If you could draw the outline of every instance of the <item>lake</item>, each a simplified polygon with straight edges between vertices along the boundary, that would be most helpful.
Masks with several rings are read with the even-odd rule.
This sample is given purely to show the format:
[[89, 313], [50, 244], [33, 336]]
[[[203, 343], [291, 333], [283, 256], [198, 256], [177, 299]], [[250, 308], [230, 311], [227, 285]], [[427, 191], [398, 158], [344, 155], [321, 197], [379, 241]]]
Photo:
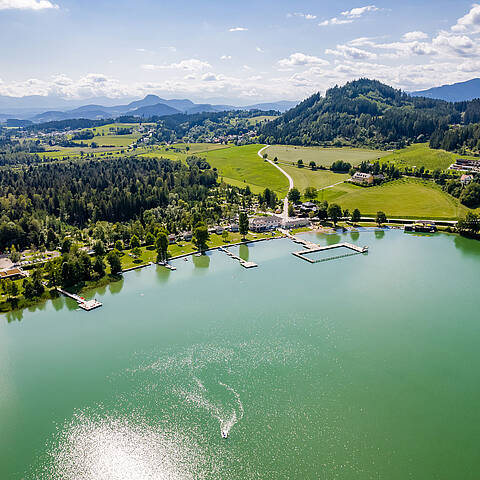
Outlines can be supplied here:
[[78, 311], [76, 303], [62, 297], [35, 309], [4, 315], [0, 320], [0, 479], [110, 480], [205, 479], [478, 479], [480, 467], [479, 445], [480, 431], [480, 317], [478, 307], [480, 271], [480, 243], [452, 235], [411, 235], [398, 231], [370, 231], [330, 235], [305, 234], [306, 238], [325, 245], [342, 241], [369, 246], [369, 253], [313, 264], [290, 255], [301, 248], [286, 238], [231, 248], [236, 253], [260, 266], [246, 270], [221, 252], [174, 261], [176, 272], [155, 266], [125, 274], [124, 279], [92, 294], [104, 303], [102, 308], [91, 312]]

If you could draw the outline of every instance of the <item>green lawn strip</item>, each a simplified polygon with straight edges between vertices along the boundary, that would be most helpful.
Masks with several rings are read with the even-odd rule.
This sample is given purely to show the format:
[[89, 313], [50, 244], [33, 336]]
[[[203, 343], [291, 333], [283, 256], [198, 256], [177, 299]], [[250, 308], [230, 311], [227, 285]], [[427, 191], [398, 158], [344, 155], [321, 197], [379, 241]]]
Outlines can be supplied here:
[[263, 161], [256, 153], [262, 148], [262, 145], [247, 145], [208, 152], [202, 154], [212, 166], [218, 170], [219, 176], [237, 181], [244, 185], [245, 183], [256, 187], [261, 190], [267, 187], [273, 190], [282, 197], [286, 195], [288, 188], [288, 180], [280, 171], [267, 162]]
[[429, 170], [433, 170], [437, 169], [446, 170], [458, 158], [475, 159], [475, 157], [460, 155], [442, 150], [438, 150], [429, 148], [428, 143], [421, 143], [419, 144], [414, 144], [401, 150], [397, 150], [382, 158], [380, 163], [393, 163], [399, 168], [407, 166], [420, 168], [422, 166]]
[[346, 147], [338, 148], [310, 147], [306, 147], [286, 145], [272, 145], [264, 152], [268, 154], [268, 158], [272, 160], [277, 157], [279, 161], [296, 164], [299, 159], [303, 160], [303, 163], [308, 166], [311, 161], [315, 161], [317, 166], [321, 165], [327, 167], [331, 166], [336, 161], [341, 160], [349, 163], [353, 165], [357, 165], [364, 161], [372, 162], [390, 153], [379, 150], [375, 150], [356, 148], [350, 148]]
[[365, 188], [349, 184], [342, 184], [330, 189], [323, 190], [318, 196], [322, 199], [340, 204], [342, 208], [351, 210], [358, 208], [362, 215], [374, 216], [378, 210], [383, 210], [389, 217], [410, 218], [455, 219], [465, 214], [468, 209], [461, 205], [458, 200], [442, 191], [443, 190], [432, 182], [405, 178], [378, 186]]

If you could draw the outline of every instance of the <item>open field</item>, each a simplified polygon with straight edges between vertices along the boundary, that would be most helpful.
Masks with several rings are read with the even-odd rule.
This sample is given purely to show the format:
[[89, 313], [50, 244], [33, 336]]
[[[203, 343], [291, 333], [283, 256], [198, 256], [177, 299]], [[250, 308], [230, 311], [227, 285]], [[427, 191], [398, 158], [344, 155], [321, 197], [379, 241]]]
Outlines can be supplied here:
[[302, 194], [307, 187], [312, 187], [319, 189], [344, 181], [350, 177], [348, 174], [343, 174], [335, 173], [329, 170], [319, 170], [313, 171], [309, 168], [300, 168], [292, 166], [282, 165], [281, 168], [287, 172], [293, 179], [295, 187], [298, 188]]
[[264, 152], [268, 154], [268, 158], [272, 160], [276, 157], [281, 162], [296, 164], [301, 158], [306, 166], [313, 160], [319, 166], [321, 165], [327, 167], [331, 166], [335, 161], [340, 160], [347, 162], [353, 165], [357, 165], [364, 161], [374, 161], [384, 156], [389, 154], [389, 152], [374, 150], [354, 148], [335, 148], [313, 147], [305, 147], [286, 145], [272, 145]]
[[343, 184], [320, 192], [319, 197], [331, 203], [338, 203], [344, 209], [352, 210], [358, 208], [362, 215], [375, 215], [377, 211], [382, 210], [390, 217], [404, 217], [438, 219], [455, 219], [465, 214], [467, 209], [454, 198], [444, 192], [437, 186], [431, 182], [414, 179], [403, 179], [377, 186], [365, 188], [349, 184]]
[[456, 154], [442, 150], [438, 150], [429, 148], [428, 143], [422, 143], [420, 144], [414, 144], [404, 149], [393, 152], [381, 159], [382, 164], [390, 162], [395, 164], [398, 168], [407, 167], [420, 167], [422, 166], [429, 170], [441, 169], [444, 170], [448, 168], [458, 158], [475, 159], [479, 158]]
[[257, 153], [263, 145], [245, 145], [247, 146], [234, 147], [208, 152], [203, 155], [212, 166], [218, 170], [219, 177], [224, 179], [225, 182], [234, 184], [238, 186], [244, 186], [249, 185], [252, 190], [258, 192], [263, 190], [267, 187], [275, 191], [282, 197], [286, 195], [288, 188], [288, 181], [283, 174], [267, 162], [258, 157]]
[[271, 116], [267, 115], [263, 115], [261, 116], [253, 117], [248, 119], [249, 126], [250, 125], [256, 125], [260, 123], [265, 122], [271, 121], [279, 117], [274, 115]]

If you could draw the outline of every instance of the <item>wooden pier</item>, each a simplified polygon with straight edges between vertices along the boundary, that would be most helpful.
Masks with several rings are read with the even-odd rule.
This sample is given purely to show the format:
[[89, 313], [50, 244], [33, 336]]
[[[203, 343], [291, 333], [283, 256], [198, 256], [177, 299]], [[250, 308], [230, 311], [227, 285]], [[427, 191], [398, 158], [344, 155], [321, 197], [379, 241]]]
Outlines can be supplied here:
[[258, 264], [257, 264], [253, 262], [249, 262], [234, 254], [230, 251], [224, 247], [219, 247], [219, 250], [225, 253], [230, 257], [238, 261], [239, 261], [240, 265], [245, 268], [253, 268], [258, 267]]
[[66, 291], [57, 287], [57, 291], [65, 296], [71, 298], [77, 302], [79, 307], [85, 311], [89, 311], [93, 310], [102, 306], [103, 304], [95, 299], [89, 300], [84, 299], [84, 298]]
[[[292, 252], [293, 255], [311, 263], [317, 263], [346, 257], [354, 255], [363, 254], [368, 252], [368, 247], [366, 246], [361, 247], [347, 242], [339, 243], [325, 246], [321, 246], [292, 236], [297, 242], [295, 243], [302, 243], [305, 247], [305, 249], [297, 252]], [[351, 250], [351, 252], [315, 260], [307, 257], [308, 253], [309, 254], [337, 249], [340, 248], [345, 248]]]

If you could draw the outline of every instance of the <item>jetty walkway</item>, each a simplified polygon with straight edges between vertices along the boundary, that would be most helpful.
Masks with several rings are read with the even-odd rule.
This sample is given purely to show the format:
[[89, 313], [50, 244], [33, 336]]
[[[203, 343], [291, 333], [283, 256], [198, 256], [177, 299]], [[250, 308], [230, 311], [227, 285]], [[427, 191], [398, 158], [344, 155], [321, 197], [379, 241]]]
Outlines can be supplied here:
[[57, 286], [56, 290], [63, 295], [73, 299], [78, 303], [79, 307], [86, 311], [90, 311], [97, 308], [101, 307], [103, 304], [95, 299], [90, 300], [86, 300], [86, 299], [77, 295], [66, 291], [58, 287]]
[[219, 247], [218, 250], [223, 252], [227, 254], [230, 257], [234, 259], [239, 261], [240, 265], [244, 267], [245, 268], [251, 268], [258, 267], [258, 264], [257, 264], [253, 262], [249, 262], [234, 254], [231, 251], [224, 247]]

